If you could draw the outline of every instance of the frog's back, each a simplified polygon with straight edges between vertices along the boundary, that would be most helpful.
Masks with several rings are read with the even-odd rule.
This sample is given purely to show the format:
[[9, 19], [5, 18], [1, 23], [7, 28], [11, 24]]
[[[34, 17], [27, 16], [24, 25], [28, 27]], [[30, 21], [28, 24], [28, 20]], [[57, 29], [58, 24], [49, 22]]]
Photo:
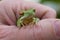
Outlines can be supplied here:
[[33, 22], [33, 16], [30, 16], [28, 17], [23, 20], [23, 24], [26, 25], [32, 22]]

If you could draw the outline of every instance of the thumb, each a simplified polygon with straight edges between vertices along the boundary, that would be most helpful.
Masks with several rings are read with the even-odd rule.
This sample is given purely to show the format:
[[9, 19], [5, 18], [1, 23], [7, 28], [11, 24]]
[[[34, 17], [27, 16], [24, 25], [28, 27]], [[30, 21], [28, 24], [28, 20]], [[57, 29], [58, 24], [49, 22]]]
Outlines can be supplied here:
[[[60, 19], [44, 19], [46, 20], [42, 20], [37, 24], [40, 26], [41, 32], [40, 30], [40, 35], [41, 39], [42, 39], [46, 40], [44, 39], [49, 40], [59, 40], [60, 38]], [[38, 34], [38, 36], [36, 35], [38, 37], [40, 36]], [[37, 39], [38, 39], [38, 38], [37, 38]]]

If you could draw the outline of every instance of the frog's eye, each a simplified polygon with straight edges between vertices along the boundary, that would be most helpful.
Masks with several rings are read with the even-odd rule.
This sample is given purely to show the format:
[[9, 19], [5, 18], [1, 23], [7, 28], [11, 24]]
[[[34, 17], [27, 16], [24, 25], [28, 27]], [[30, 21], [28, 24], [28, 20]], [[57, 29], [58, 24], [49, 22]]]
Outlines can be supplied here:
[[34, 9], [33, 11], [35, 12], [37, 10]]
[[25, 12], [20, 12], [20, 15], [23, 15], [24, 13]]

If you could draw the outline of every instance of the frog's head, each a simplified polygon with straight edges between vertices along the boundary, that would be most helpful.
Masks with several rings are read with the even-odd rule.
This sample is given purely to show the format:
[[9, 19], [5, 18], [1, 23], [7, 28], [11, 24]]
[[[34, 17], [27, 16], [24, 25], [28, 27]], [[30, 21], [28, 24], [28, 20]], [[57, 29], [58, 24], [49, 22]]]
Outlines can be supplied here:
[[31, 9], [27, 11], [26, 12], [30, 15], [35, 15], [35, 9]]
[[35, 9], [29, 9], [29, 10], [23, 12], [24, 14], [25, 15], [29, 15], [27, 16], [31, 15], [35, 15]]

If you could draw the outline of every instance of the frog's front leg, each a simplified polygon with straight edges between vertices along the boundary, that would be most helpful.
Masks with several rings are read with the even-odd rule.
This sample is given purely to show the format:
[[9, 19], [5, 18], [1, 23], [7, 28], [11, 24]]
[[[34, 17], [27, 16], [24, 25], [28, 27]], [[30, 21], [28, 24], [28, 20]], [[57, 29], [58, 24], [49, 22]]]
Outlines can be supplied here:
[[18, 19], [17, 24], [18, 27], [21, 27], [25, 25], [23, 23], [22, 20]]
[[35, 16], [33, 19], [33, 23], [36, 24], [40, 19], [39, 18], [35, 18]]
[[19, 28], [20, 27], [24, 26], [24, 25], [22, 21], [21, 20]]

